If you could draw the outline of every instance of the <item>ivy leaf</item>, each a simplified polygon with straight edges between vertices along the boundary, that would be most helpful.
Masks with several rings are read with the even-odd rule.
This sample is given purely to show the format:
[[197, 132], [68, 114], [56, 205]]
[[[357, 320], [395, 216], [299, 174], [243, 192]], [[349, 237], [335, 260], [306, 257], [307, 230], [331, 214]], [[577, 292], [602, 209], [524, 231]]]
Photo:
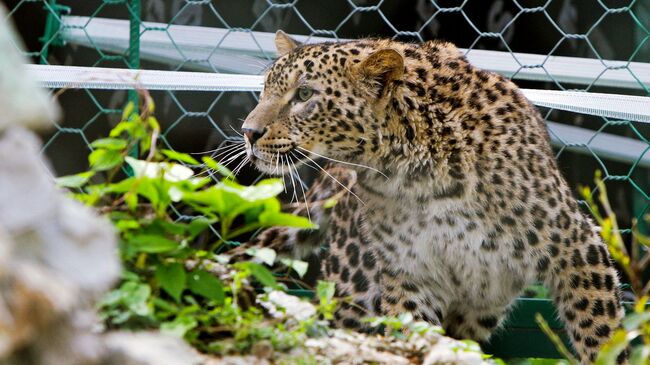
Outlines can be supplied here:
[[168, 265], [158, 265], [155, 274], [156, 279], [163, 290], [166, 292], [178, 302], [180, 301], [180, 296], [186, 285], [186, 274], [183, 265], [180, 263], [173, 263]]
[[168, 252], [179, 248], [179, 243], [161, 236], [153, 234], [140, 234], [132, 237], [128, 240], [129, 248], [136, 252], [159, 253]]
[[122, 157], [121, 152], [116, 150], [100, 149], [96, 149], [88, 155], [88, 159], [91, 169], [95, 171], [103, 171], [111, 169], [120, 165], [123, 161]]
[[70, 188], [78, 188], [84, 185], [94, 176], [95, 172], [93, 171], [88, 171], [80, 173], [72, 175], [63, 176], [56, 179], [56, 184], [61, 187]]
[[117, 138], [103, 138], [94, 141], [89, 145], [95, 149], [120, 150], [124, 150], [127, 146], [127, 141], [123, 139]]
[[198, 269], [191, 272], [187, 279], [187, 286], [193, 293], [215, 301], [219, 304], [223, 304], [225, 297], [223, 286], [220, 280], [205, 270]]
[[188, 154], [175, 151], [167, 149], [160, 150], [167, 158], [181, 162], [182, 162], [193, 165], [199, 165], [200, 163], [195, 159]]

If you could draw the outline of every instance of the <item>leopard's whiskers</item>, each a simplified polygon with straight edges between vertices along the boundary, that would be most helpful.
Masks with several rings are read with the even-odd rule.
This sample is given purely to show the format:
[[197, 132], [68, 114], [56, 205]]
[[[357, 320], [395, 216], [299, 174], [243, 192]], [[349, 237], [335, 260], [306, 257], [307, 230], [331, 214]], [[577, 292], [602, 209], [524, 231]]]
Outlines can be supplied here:
[[[244, 139], [244, 135], [240, 132], [235, 129], [232, 125], [229, 125], [229, 126], [234, 133], [240, 137], [241, 137], [242, 141]], [[243, 122], [245, 121], [240, 118], [237, 118], [241, 121]]]
[[[310, 214], [310, 210], [307, 197], [306, 198], [305, 185], [304, 183], [300, 177], [299, 172], [293, 160], [291, 159], [290, 161], [294, 169], [296, 174], [296, 178], [297, 178], [300, 184], [299, 184], [303, 195], [305, 206], [306, 206], [307, 216], [310, 222], [312, 222]], [[297, 158], [293, 155], [293, 151], [289, 151], [292, 158]]]
[[224, 147], [227, 147], [220, 150], [216, 150], [216, 152], [211, 154], [212, 159], [216, 159], [221, 155], [225, 154], [227, 155], [231, 153], [240, 149], [244, 149], [245, 145], [242, 143], [238, 144], [237, 144], [226, 146]]
[[280, 153], [278, 152], [279, 157], [281, 157], [281, 158], [280, 164], [281, 168], [281, 172], [280, 176], [282, 176], [283, 183], [284, 189], [284, 190], [285, 195], [287, 191], [287, 187], [285, 183], [284, 182], [285, 178], [284, 169], [284, 161], [283, 156], [280, 156]]
[[292, 193], [293, 191], [292, 197], [290, 203], [293, 203], [294, 199], [297, 203], [298, 202], [298, 198], [296, 192], [297, 187], [296, 186], [292, 170], [292, 166], [290, 161], [290, 157], [289, 155], [285, 155], [285, 157], [292, 187]]
[[242, 150], [244, 151], [237, 152], [235, 151], [221, 159], [218, 163], [223, 165], [225, 166], [234, 161], [238, 158], [245, 154], [246, 154], [246, 150]]
[[247, 165], [250, 160], [248, 156], [245, 156], [244, 158], [237, 166], [233, 171], [232, 174], [233, 178], [240, 173], [244, 166], [245, 167]]
[[239, 144], [243, 145], [243, 139], [225, 139], [217, 148], [209, 150], [189, 153], [191, 155], [198, 155], [203, 154], [212, 153], [228, 148], [239, 145]]
[[[360, 198], [346, 186], [334, 177], [321, 166], [308, 156], [299, 150], [296, 149], [295, 151], [303, 156], [313, 163], [318, 168], [315, 170], [319, 170], [323, 172], [327, 175], [357, 199], [361, 204], [365, 205], [365, 202]], [[314, 167], [308, 164], [305, 165], [310, 166], [310, 167], [315, 168]]]
[[299, 149], [330, 161], [347, 165], [364, 168], [368, 169], [374, 172], [376, 172], [380, 174], [387, 179], [391, 179], [385, 174], [381, 171], [375, 168], [361, 164], [355, 163], [339, 160], [326, 156], [322, 155], [299, 146], [295, 147]]

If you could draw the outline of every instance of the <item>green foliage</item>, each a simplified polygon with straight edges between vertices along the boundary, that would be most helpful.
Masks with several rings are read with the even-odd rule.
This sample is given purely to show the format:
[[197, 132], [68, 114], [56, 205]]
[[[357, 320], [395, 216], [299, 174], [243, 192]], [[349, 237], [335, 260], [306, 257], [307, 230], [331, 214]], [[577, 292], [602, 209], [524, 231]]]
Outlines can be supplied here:
[[[286, 288], [271, 270], [271, 265], [286, 263], [284, 270], [293, 270], [302, 276], [307, 268], [306, 263], [294, 260], [276, 261], [276, 253], [269, 248], [250, 252], [251, 260], [229, 264], [228, 249], [239, 244], [235, 240], [261, 228], [280, 225], [302, 228], [317, 228], [308, 219], [282, 212], [277, 196], [284, 188], [281, 181], [276, 179], [263, 180], [253, 186], [240, 185], [229, 170], [207, 156], [201, 163], [190, 155], [166, 149], [157, 150], [158, 123], [153, 114], [153, 103], [147, 98], [142, 114], [135, 113], [131, 103], [125, 109], [122, 121], [111, 131], [109, 137], [94, 141], [88, 159], [90, 170], [57, 179], [59, 186], [73, 189], [75, 198], [96, 208], [113, 222], [119, 237], [119, 250], [125, 270], [121, 283], [99, 302], [100, 315], [106, 326], [135, 329], [154, 328], [184, 338], [202, 351], [223, 353], [248, 351], [255, 342], [269, 341], [275, 349], [283, 350], [303, 343], [307, 334], [320, 322], [316, 317], [297, 323], [269, 317], [254, 301], [266, 298], [251, 284], [256, 283], [266, 292]], [[187, 166], [198, 169], [215, 171], [223, 177], [219, 182], [202, 176], [202, 171], [195, 171]], [[331, 298], [320, 312], [332, 316]]]
[[[405, 312], [396, 317], [378, 317], [366, 319], [366, 322], [370, 324], [370, 326], [375, 327], [383, 326], [393, 337], [400, 338], [406, 338], [407, 334], [418, 334], [423, 335], [429, 332], [435, 332], [442, 333], [444, 332], [441, 327], [435, 326], [423, 321], [416, 321], [411, 313]], [[472, 341], [465, 341], [464, 343], [472, 348], [467, 348], [467, 350], [476, 351], [480, 348], [478, 344]], [[407, 328], [407, 332], [403, 330]]]
[[626, 246], [618, 226], [617, 218], [609, 202], [605, 182], [602, 178], [602, 173], [598, 170], [595, 175], [596, 192], [586, 187], [581, 188], [581, 195], [586, 201], [597, 222], [601, 227], [600, 234], [607, 245], [612, 257], [622, 269], [630, 283], [635, 299], [634, 310], [623, 319], [623, 326], [614, 332], [609, 342], [603, 346], [596, 361], [596, 365], [614, 364], [620, 353], [628, 349], [630, 354], [628, 362], [632, 365], [650, 364], [650, 309], [647, 305], [650, 292], [650, 285], [645, 278], [650, 265], [650, 261], [647, 251], [647, 247], [650, 243], [650, 238], [639, 232], [636, 219], [632, 223], [632, 241], [630, 245]]

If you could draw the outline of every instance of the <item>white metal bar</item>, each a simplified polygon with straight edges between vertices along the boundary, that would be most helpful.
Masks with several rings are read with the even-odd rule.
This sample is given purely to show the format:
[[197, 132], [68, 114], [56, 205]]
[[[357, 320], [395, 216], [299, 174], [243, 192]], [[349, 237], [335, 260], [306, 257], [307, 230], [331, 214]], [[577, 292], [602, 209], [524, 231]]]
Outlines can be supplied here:
[[196, 72], [163, 71], [153, 70], [136, 70], [112, 68], [42, 65], [27, 65], [28, 70], [41, 85], [46, 88], [99, 89], [125, 90], [136, 88], [143, 88], [151, 90], [198, 91], [261, 91], [263, 86], [263, 77], [256, 75], [248, 75]]
[[[261, 91], [263, 84], [263, 76], [194, 72], [163, 71], [153, 70], [135, 70], [89, 67], [34, 65], [29, 65], [29, 69], [43, 86], [50, 88], [126, 89], [138, 87], [154, 90], [224, 91]], [[617, 119], [650, 123], [650, 97], [565, 91], [522, 89], [524, 95], [536, 105], [544, 107]]]
[[[275, 56], [274, 33], [261, 32], [146, 22], [142, 22], [141, 55], [144, 59], [169, 63], [197, 70], [215, 70], [227, 72], [249, 74], [260, 74], [265, 66]], [[516, 79], [554, 81], [562, 83], [644, 89], [650, 88], [650, 64], [635, 62], [517, 53], [473, 49], [464, 50], [470, 62], [479, 67], [497, 72]], [[116, 53], [125, 53], [128, 48], [129, 31], [127, 20], [73, 16], [63, 16], [61, 35], [65, 41]], [[294, 35], [298, 41], [310, 43], [336, 40], [331, 38]]]
[[[152, 90], [219, 91], [260, 91], [263, 87], [263, 77], [255, 75], [237, 75], [196, 72], [186, 72], [116, 69], [90, 67], [27, 65], [28, 72], [43, 86], [49, 88], [127, 89], [140, 87]], [[612, 117], [618, 119], [632, 120], [650, 122], [650, 97], [642, 97], [618, 95], [552, 91], [527, 89], [523, 92], [534, 104], [558, 109]], [[650, 145], [642, 141], [553, 122], [547, 122], [553, 145], [581, 153], [594, 153], [601, 157], [633, 164], [638, 159], [641, 166], [650, 167], [650, 154], [646, 153]]]
[[638, 165], [644, 167], [650, 167], [650, 144], [646, 142], [630, 138], [614, 135], [609, 133], [601, 132], [554, 122], [546, 121], [552, 145], [570, 151], [590, 155], [595, 155], [601, 158], [631, 164], [638, 160]]

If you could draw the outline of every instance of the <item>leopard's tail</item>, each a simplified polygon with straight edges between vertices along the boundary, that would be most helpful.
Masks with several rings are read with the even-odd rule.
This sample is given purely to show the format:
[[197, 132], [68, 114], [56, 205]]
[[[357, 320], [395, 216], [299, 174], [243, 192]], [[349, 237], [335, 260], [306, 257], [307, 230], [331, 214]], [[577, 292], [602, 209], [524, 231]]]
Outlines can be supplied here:
[[[620, 321], [624, 314], [620, 300], [619, 281], [617, 272], [613, 265], [606, 246], [595, 231], [591, 222], [582, 216], [580, 234], [566, 239], [574, 241], [553, 242], [555, 249], [565, 251], [554, 259], [556, 259], [550, 270], [552, 274], [548, 279], [555, 304], [568, 332], [580, 362], [589, 365], [595, 361], [602, 345], [607, 342], [615, 330], [620, 327]], [[619, 363], [626, 362], [626, 350], [619, 357]]]

